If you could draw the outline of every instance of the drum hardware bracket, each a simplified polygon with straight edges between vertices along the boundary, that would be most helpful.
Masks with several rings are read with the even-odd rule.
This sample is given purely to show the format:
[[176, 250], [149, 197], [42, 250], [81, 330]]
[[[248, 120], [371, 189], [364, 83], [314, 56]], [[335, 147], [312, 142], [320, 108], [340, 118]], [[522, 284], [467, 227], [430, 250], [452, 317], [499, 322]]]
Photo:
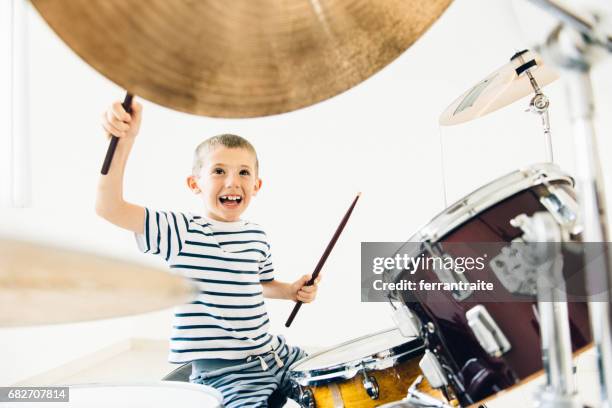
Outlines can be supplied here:
[[466, 311], [466, 317], [469, 325], [479, 343], [488, 354], [495, 357], [499, 357], [507, 352], [511, 349], [510, 343], [497, 324], [483, 305], [478, 305]]
[[365, 390], [369, 397], [373, 400], [377, 400], [379, 397], [379, 387], [375, 377], [368, 375], [365, 365], [362, 364], [362, 370], [361, 370], [363, 378], [362, 383]]
[[425, 377], [432, 387], [437, 389], [448, 386], [448, 381], [445, 374], [443, 369], [438, 359], [432, 351], [426, 349], [425, 353], [419, 363], [419, 366]]
[[495, 275], [507, 291], [513, 294], [535, 296], [537, 293], [537, 284], [536, 280], [537, 274], [535, 268], [530, 268], [526, 266], [520, 254], [520, 250], [525, 244], [521, 238], [515, 238], [510, 245], [502, 248], [499, 254], [492, 258], [489, 264]]
[[576, 235], [582, 233], [582, 226], [579, 217], [579, 207], [577, 202], [563, 189], [552, 185], [547, 182], [544, 184], [549, 193], [548, 195], [540, 198], [541, 203], [552, 215], [559, 224], [563, 227], [561, 233], [562, 231], [564, 241], [569, 240], [565, 233]]
[[424, 407], [437, 408], [452, 408], [452, 406], [446, 403], [418, 390], [418, 386], [419, 386], [423, 379], [423, 375], [419, 375], [411, 385], [408, 390], [407, 397], [403, 400], [416, 408]]

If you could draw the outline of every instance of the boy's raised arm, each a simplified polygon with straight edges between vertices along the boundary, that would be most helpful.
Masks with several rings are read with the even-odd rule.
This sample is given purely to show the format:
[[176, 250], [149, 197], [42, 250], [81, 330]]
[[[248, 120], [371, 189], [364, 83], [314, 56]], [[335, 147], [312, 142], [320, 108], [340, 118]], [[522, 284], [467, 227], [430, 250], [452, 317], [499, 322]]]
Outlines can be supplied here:
[[127, 202], [123, 198], [123, 187], [124, 173], [127, 161], [139, 129], [142, 115], [142, 106], [136, 102], [132, 102], [132, 115], [128, 114], [123, 108], [120, 102], [115, 102], [102, 116], [102, 126], [108, 134], [116, 135], [119, 139], [113, 160], [107, 175], [100, 175], [97, 192], [96, 207], [96, 213], [110, 222], [122, 228], [141, 234], [144, 230], [145, 211], [143, 207]]

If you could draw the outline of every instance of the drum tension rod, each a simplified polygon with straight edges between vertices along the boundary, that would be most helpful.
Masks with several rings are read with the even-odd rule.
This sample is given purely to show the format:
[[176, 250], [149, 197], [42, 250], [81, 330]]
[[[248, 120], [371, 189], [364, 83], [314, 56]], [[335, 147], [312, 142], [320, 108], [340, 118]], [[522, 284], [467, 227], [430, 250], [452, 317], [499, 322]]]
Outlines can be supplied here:
[[375, 377], [368, 375], [366, 368], [364, 363], [362, 361], [362, 372], [363, 378], [362, 382], [363, 386], [369, 397], [373, 400], [377, 400], [379, 397], [379, 387]]

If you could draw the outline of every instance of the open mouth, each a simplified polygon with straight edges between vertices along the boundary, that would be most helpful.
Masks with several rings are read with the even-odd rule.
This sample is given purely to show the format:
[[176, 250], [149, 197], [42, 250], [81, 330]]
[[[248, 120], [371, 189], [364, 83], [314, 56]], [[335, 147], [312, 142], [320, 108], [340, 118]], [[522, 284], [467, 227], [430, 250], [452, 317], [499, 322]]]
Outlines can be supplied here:
[[224, 195], [219, 197], [219, 200], [222, 205], [227, 206], [238, 206], [242, 201], [242, 196], [238, 195]]

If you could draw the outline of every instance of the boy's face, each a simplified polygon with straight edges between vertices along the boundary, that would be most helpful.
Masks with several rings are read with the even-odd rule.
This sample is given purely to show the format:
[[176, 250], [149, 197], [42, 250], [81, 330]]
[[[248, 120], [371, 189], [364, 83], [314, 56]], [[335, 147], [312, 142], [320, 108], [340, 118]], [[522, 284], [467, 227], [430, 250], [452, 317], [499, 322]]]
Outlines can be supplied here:
[[239, 148], [227, 148], [222, 145], [209, 151], [202, 157], [203, 165], [199, 175], [188, 177], [187, 181], [191, 190], [203, 198], [206, 214], [209, 218], [220, 221], [230, 222], [239, 220], [241, 215], [247, 208], [252, 197], [256, 195], [261, 186], [261, 181], [258, 177], [256, 168], [255, 155], [247, 149]]

